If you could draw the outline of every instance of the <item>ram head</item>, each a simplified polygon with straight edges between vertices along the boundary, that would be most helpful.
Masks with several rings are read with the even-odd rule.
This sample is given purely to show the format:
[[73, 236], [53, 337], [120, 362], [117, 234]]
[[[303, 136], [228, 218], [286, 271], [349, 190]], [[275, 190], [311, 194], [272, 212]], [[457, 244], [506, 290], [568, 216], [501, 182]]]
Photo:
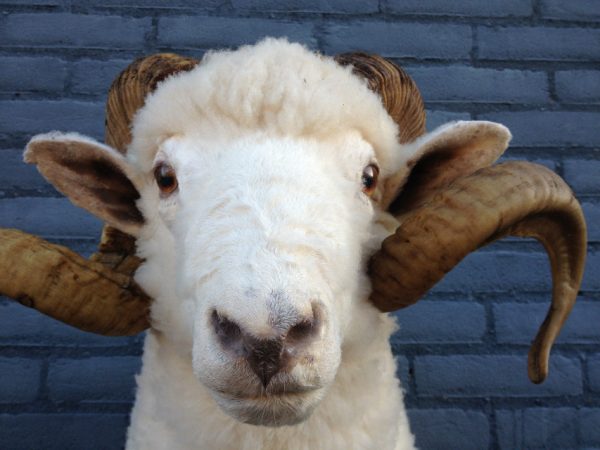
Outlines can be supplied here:
[[[586, 249], [586, 228], [581, 209], [568, 186], [557, 175], [543, 167], [523, 161], [493, 165], [508, 144], [510, 133], [501, 125], [480, 121], [451, 123], [426, 135], [424, 105], [415, 84], [399, 67], [382, 58], [357, 52], [322, 61], [318, 72], [302, 64], [306, 50], [281, 44], [284, 52], [298, 52], [296, 67], [278, 67], [276, 56], [267, 69], [249, 58], [230, 58], [228, 71], [211, 71], [222, 54], [209, 55], [201, 62], [169, 53], [139, 59], [122, 72], [110, 88], [106, 113], [106, 145], [75, 134], [51, 133], [34, 137], [27, 146], [25, 160], [36, 165], [48, 180], [75, 203], [106, 221], [98, 253], [86, 260], [69, 250], [15, 230], [0, 230], [0, 293], [83, 330], [108, 335], [132, 335], [151, 327], [178, 340], [193, 357], [196, 375], [218, 393], [226, 360], [214, 352], [211, 342], [247, 359], [239, 373], [252, 373], [264, 388], [278, 389], [272, 381], [292, 359], [324, 384], [335, 376], [341, 347], [364, 311], [390, 312], [414, 304], [469, 253], [503, 236], [536, 237], [544, 246], [550, 259], [553, 279], [552, 303], [529, 352], [529, 377], [537, 384], [547, 376], [550, 349], [575, 302], [582, 276]], [[272, 88], [272, 74], [294, 73], [292, 88]], [[177, 306], [156, 300], [171, 294], [181, 300]], [[314, 92], [309, 102], [299, 92], [304, 89]], [[181, 97], [181, 85], [197, 90]], [[304, 416], [301, 411], [289, 423]]]

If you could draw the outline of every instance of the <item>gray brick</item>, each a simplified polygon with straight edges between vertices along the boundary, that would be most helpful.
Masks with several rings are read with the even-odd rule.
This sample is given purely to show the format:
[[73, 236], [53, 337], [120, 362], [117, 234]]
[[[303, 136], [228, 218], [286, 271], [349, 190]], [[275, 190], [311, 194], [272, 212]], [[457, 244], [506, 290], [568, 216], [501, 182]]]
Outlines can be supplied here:
[[272, 0], [263, 1], [259, 0], [233, 0], [232, 5], [236, 10], [247, 11], [262, 11], [293, 12], [312, 12], [344, 14], [372, 13], [378, 11], [379, 6], [377, 0], [288, 0], [286, 1]]
[[449, 15], [454, 16], [475, 16], [496, 17], [519, 16], [526, 16], [532, 14], [532, 5], [528, 2], [520, 0], [489, 0], [485, 1], [475, 0], [462, 0], [458, 2], [450, 2], [442, 0], [389, 0], [386, 9], [391, 12], [403, 14]]
[[487, 292], [503, 292], [511, 290], [534, 291], [551, 290], [551, 274], [547, 257], [542, 253], [508, 252], [485, 252], [479, 251], [469, 255], [444, 278], [434, 289], [439, 292], [458, 292], [462, 293], [482, 291]]
[[42, 324], [44, 316], [36, 311], [9, 300], [0, 301], [0, 342], [5, 344], [16, 343], [23, 343], [26, 338], [31, 337], [35, 340], [43, 341], [39, 333], [43, 326]]
[[593, 446], [597, 448], [600, 447], [600, 427], [597, 425], [600, 424], [600, 408], [583, 408], [577, 411], [577, 422], [579, 426], [579, 436], [581, 436], [581, 440], [580, 445], [585, 446]]
[[96, 103], [68, 100], [51, 101], [35, 100], [18, 101], [8, 100], [0, 102], [0, 133], [25, 133], [30, 135], [54, 130], [67, 131], [75, 131], [92, 136], [97, 139], [101, 139], [103, 135], [104, 123], [104, 105], [101, 101]]
[[109, 357], [96, 357], [81, 359], [58, 359], [50, 364], [47, 381], [49, 396], [51, 400], [72, 402], [85, 401], [98, 401], [129, 402], [133, 401], [136, 386], [134, 377], [139, 371], [141, 367], [141, 359], [137, 357], [129, 357], [113, 356]]
[[581, 365], [578, 360], [554, 354], [550, 360], [549, 376], [543, 384], [535, 385], [527, 378], [527, 356], [524, 351], [522, 355], [494, 355], [490, 356], [474, 355], [428, 356], [416, 356], [415, 361], [415, 377], [419, 396], [471, 397], [494, 396], [534, 397], [568, 395], [582, 395]]
[[287, 21], [246, 18], [201, 17], [197, 16], [178, 16], [176, 17], [163, 17], [159, 19], [158, 32], [159, 45], [190, 48], [213, 49], [227, 47], [236, 47], [243, 44], [253, 43], [266, 36], [279, 37], [286, 37], [290, 40], [300, 42], [314, 48], [317, 44], [313, 34], [313, 25], [309, 23], [302, 23]]
[[388, 22], [361, 21], [362, 22], [331, 23], [326, 25], [323, 40], [323, 49], [330, 54], [359, 50], [376, 53], [388, 57], [442, 58], [443, 59], [468, 59], [472, 43], [471, 30], [467, 25], [406, 23]]
[[396, 356], [396, 365], [397, 369], [396, 373], [400, 380], [403, 388], [407, 392], [410, 384], [409, 362], [407, 358], [403, 356]]
[[102, 222], [82, 209], [75, 206], [64, 198], [9, 198], [0, 200], [0, 226], [8, 228], [16, 228], [31, 233], [42, 236], [67, 237], [85, 237], [94, 238], [101, 235]]
[[507, 60], [534, 60], [538, 61], [551, 60], [565, 60], [569, 61], [582, 60], [596, 60], [600, 58], [600, 29], [572, 28], [530, 27], [479, 27], [478, 31], [479, 47], [479, 57], [484, 59]]
[[590, 389], [596, 393], [600, 393], [600, 352], [589, 357], [587, 363], [587, 374], [590, 385]]
[[62, 4], [62, 0], [0, 0], [0, 5], [16, 5], [14, 6], [31, 5], [55, 6]]
[[[143, 333], [134, 337], [117, 337], [105, 336], [89, 332], [85, 332], [43, 315], [36, 311], [28, 310], [32, 313], [40, 317], [40, 326], [39, 333], [35, 335], [29, 334], [29, 331], [21, 331], [25, 339], [38, 345], [56, 345], [79, 348], [84, 346], [87, 347], [127, 347], [133, 351], [139, 351], [142, 346], [144, 335]], [[27, 308], [17, 304], [16, 306], [27, 310]]]
[[563, 164], [563, 171], [565, 179], [577, 194], [600, 194], [600, 161], [591, 159], [566, 159]]
[[481, 103], [543, 103], [549, 100], [547, 77], [545, 73], [528, 71], [506, 69], [502, 70], [469, 67], [455, 65], [442, 67], [408, 67], [407, 72], [413, 77], [419, 88], [425, 102], [458, 102]]
[[196, 0], [169, 0], [168, 2], [164, 0], [128, 0], [126, 3], [121, 0], [95, 0], [94, 2], [95, 6], [108, 7], [122, 7], [153, 8], [170, 10], [183, 8], [188, 9], [192, 9], [195, 11], [205, 11], [214, 9], [224, 5], [228, 2], [224, 0], [203, 0], [201, 3]]
[[586, 221], [588, 225], [588, 241], [592, 242], [596, 242], [600, 241], [600, 204], [584, 201], [582, 203], [582, 207]]
[[591, 147], [600, 145], [600, 134], [597, 127], [600, 122], [600, 112], [533, 111], [521, 111], [517, 112], [503, 112], [484, 114], [480, 115], [481, 119], [494, 121], [502, 123], [510, 128], [513, 135], [512, 147], [549, 147], [580, 146]]
[[38, 13], [34, 14], [11, 14], [0, 19], [0, 42], [5, 46], [78, 47], [137, 48], [144, 44], [146, 34], [150, 32], [151, 24], [151, 18], [130, 18], [115, 16], [98, 16], [90, 15]]
[[512, 411], [506, 410], [501, 410], [496, 413], [496, 419], [500, 448], [504, 449], [529, 448], [582, 448], [600, 445], [600, 429], [598, 425], [600, 421], [600, 408], [584, 408], [580, 409], [568, 408], [531, 408]]
[[[474, 292], [540, 291], [551, 292], [551, 275], [548, 257], [544, 253], [526, 252], [483, 252], [479, 251], [469, 255], [433, 288], [433, 292], [457, 292], [463, 294]], [[600, 290], [600, 254], [588, 252], [582, 286], [582, 290]]]
[[581, 103], [600, 103], [600, 71], [584, 70], [573, 70], [571, 71], [557, 71], [555, 75], [556, 92], [559, 99], [566, 102]]
[[17, 91], [63, 91], [67, 73], [66, 64], [62, 59], [50, 57], [28, 57], [6, 56], [0, 58], [0, 91], [8, 92]]
[[576, 410], [572, 408], [532, 408], [519, 410], [500, 410], [496, 412], [496, 424], [500, 449], [533, 448], [579, 448], [577, 441], [578, 419]]
[[6, 150], [0, 151], [0, 178], [2, 182], [0, 189], [11, 188], [25, 189], [52, 190], [51, 186], [39, 173], [34, 164], [27, 164], [23, 162], [23, 150]]
[[427, 110], [426, 123], [428, 131], [431, 131], [440, 126], [446, 123], [454, 121], [463, 120], [471, 120], [471, 115], [465, 111], [464, 113], [451, 111]]
[[542, 16], [546, 18], [568, 20], [596, 21], [600, 19], [600, 9], [597, 0], [571, 0], [567, 1], [561, 0], [541, 0], [541, 10]]
[[462, 302], [446, 301], [442, 302], [426, 301], [421, 301], [413, 307], [404, 309], [395, 313], [401, 329], [392, 337], [392, 342], [405, 343], [468, 343], [481, 342], [486, 330], [485, 308], [481, 305], [471, 302]]
[[64, 413], [57, 414], [35, 413], [13, 415], [9, 414], [0, 414], [0, 441], [5, 449], [74, 450], [78, 449], [95, 450], [118, 449], [123, 448], [128, 420], [128, 414], [102, 414], [96, 413], [86, 414]]
[[[550, 305], [550, 295], [546, 304], [507, 303], [495, 304], [493, 308], [497, 340], [502, 343], [513, 343], [529, 345], [543, 320]], [[556, 343], [595, 344], [600, 344], [600, 328], [598, 324], [600, 320], [600, 303], [579, 300], [576, 304]]]
[[588, 251], [585, 270], [583, 279], [582, 284], [582, 290], [600, 291], [600, 253], [590, 252]]
[[489, 448], [489, 421], [483, 412], [453, 408], [443, 409], [409, 409], [408, 414], [412, 432], [416, 435], [416, 447], [423, 449], [440, 450], [455, 449], [468, 450], [477, 450]]
[[139, 345], [142, 336], [138, 337], [111, 337], [103, 336], [78, 330], [10, 300], [0, 298], [0, 343], [10, 345], [28, 345], [39, 346], [56, 345], [72, 347], [109, 347]]
[[111, 60], [107, 61], [89, 60], [79, 60], [74, 65], [71, 86], [71, 90], [75, 93], [79, 93], [106, 96], [113, 80], [118, 76], [120, 72], [128, 66], [132, 61], [130, 60]]
[[47, 346], [59, 345], [63, 347], [85, 348], [92, 347], [128, 347], [138, 352], [142, 341], [143, 334], [136, 337], [109, 337], [81, 331], [50, 318], [32, 309], [27, 308], [15, 302], [0, 297], [0, 311], [7, 314], [0, 318], [0, 323], [3, 327], [0, 337], [0, 343], [10, 345]]
[[41, 368], [41, 360], [27, 359], [15, 357], [11, 358], [0, 357], [0, 403], [25, 403], [34, 401], [37, 396], [39, 388]]

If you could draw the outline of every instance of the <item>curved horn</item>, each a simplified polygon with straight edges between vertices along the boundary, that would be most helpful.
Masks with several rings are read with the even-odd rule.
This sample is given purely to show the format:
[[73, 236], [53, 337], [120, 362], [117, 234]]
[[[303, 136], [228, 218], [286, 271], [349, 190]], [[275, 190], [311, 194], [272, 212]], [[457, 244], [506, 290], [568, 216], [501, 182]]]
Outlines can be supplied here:
[[[0, 229], [0, 294], [13, 298], [50, 316], [81, 329], [107, 335], [129, 335], [138, 333], [149, 326], [149, 299], [133, 281], [132, 276], [141, 261], [134, 255], [135, 238], [105, 225], [99, 250], [89, 261], [62, 246], [54, 245], [36, 237], [14, 230]], [[130, 127], [132, 119], [139, 108], [143, 106], [146, 96], [155, 89], [158, 83], [169, 76], [178, 72], [190, 70], [198, 64], [197, 60], [170, 54], [160, 54], [137, 60], [125, 69], [113, 83], [109, 93], [106, 110], [106, 142], [124, 154], [131, 140]]]
[[398, 125], [399, 129], [398, 139], [400, 143], [408, 143], [425, 133], [425, 111], [423, 101], [416, 85], [410, 77], [399, 67], [380, 56], [357, 52], [341, 54], [334, 58], [341, 66], [352, 65], [354, 73], [366, 79], [370, 88], [380, 96], [383, 104], [389, 114]]
[[155, 90], [159, 82], [176, 73], [192, 70], [199, 62], [198, 60], [169, 53], [162, 53], [138, 59], [131, 64], [113, 81], [109, 93], [106, 106], [106, 117], [105, 140], [108, 145], [124, 153], [131, 140], [131, 125], [134, 115], [144, 104], [146, 96]]
[[551, 307], [532, 345], [529, 355], [529, 378], [537, 384], [547, 377], [549, 355], [552, 345], [574, 304], [582, 280], [586, 251], [586, 226], [581, 208], [570, 189], [560, 177], [543, 166], [524, 162], [511, 162], [479, 170], [471, 175], [457, 180], [449, 187], [433, 196], [428, 203], [408, 214], [396, 232], [384, 241], [381, 249], [371, 260], [370, 267], [373, 289], [371, 300], [381, 311], [393, 311], [413, 304], [420, 298], [469, 253], [486, 244], [508, 235], [536, 238], [543, 244], [550, 258], [553, 280], [553, 294]]
[[16, 230], [0, 229], [1, 254], [10, 256], [0, 258], [0, 292], [5, 295], [54, 318], [83, 330], [108, 335], [131, 335], [139, 333], [149, 326], [148, 317], [149, 299], [130, 277], [107, 268], [101, 264], [88, 261], [65, 247], [49, 243], [39, 238]]

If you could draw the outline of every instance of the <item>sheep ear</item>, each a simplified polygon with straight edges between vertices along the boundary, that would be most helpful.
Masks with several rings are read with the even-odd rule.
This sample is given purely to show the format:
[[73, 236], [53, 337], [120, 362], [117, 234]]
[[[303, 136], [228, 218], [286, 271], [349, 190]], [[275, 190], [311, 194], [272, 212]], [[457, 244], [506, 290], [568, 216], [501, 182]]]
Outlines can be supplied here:
[[495, 162], [507, 147], [512, 135], [506, 127], [498, 123], [483, 121], [460, 121], [444, 125], [429, 133], [425, 134], [403, 148], [402, 155], [403, 159], [398, 170], [385, 181], [383, 202], [383, 206], [396, 215], [400, 215], [425, 203], [434, 193], [450, 184], [456, 179], [470, 174]]
[[43, 176], [75, 204], [85, 209], [114, 227], [126, 233], [137, 236], [144, 219], [136, 204], [140, 195], [133, 181], [133, 172], [125, 158], [115, 150], [91, 139], [74, 133], [65, 134], [55, 132], [36, 136], [29, 142], [24, 153], [25, 162], [36, 164], [38, 169]]

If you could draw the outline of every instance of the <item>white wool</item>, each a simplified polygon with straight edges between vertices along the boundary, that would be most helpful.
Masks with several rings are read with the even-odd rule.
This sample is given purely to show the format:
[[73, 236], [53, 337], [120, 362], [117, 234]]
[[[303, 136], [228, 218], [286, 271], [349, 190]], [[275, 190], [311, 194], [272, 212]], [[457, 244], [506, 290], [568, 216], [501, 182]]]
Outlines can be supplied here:
[[357, 130], [374, 148], [385, 174], [398, 165], [397, 159], [403, 157], [397, 142], [397, 126], [382, 106], [380, 98], [368, 89], [366, 81], [351, 74], [351, 66], [342, 67], [331, 58], [318, 55], [298, 44], [279, 39], [268, 38], [253, 46], [246, 46], [234, 51], [209, 52], [195, 69], [170, 77], [150, 96], [135, 118], [133, 130], [133, 141], [127, 155], [147, 170], [162, 140], [174, 135], [208, 135], [224, 134], [230, 136], [252, 130], [263, 130], [273, 136], [313, 137], [317, 139], [351, 129]]

